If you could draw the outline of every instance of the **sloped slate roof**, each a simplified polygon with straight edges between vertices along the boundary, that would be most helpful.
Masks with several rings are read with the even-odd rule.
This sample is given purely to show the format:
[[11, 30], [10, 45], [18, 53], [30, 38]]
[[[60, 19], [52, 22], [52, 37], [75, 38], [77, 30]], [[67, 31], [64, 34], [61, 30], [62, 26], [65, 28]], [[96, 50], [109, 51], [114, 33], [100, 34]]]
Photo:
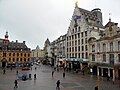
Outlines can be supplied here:
[[[93, 10], [91, 11], [86, 10], [81, 8], [79, 8], [79, 11], [83, 13], [81, 14], [85, 16], [85, 19], [88, 19], [86, 18], [96, 21], [95, 25], [94, 23], [94, 26], [103, 28], [103, 26], [101, 22], [99, 23], [96, 22], [100, 20], [97, 18], [96, 12], [93, 12]], [[88, 22], [87, 22], [90, 26], [92, 24]], [[94, 10], [95, 10], [95, 9], [94, 8]], [[100, 9], [99, 8], [99, 10], [100, 10]]]

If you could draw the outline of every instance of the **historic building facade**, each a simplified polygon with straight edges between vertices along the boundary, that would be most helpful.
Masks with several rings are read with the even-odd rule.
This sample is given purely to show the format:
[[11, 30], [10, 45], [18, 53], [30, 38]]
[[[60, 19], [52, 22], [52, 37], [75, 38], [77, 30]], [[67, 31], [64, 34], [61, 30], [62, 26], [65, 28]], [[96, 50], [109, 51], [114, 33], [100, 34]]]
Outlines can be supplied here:
[[66, 39], [66, 61], [70, 63], [69, 64], [68, 67], [70, 68], [77, 69], [75, 68], [80, 68], [81, 66], [81, 69], [85, 67], [87, 64], [88, 66], [89, 58], [89, 47], [88, 40], [89, 38], [95, 36], [93, 37], [98, 38], [100, 37], [99, 32], [99, 30], [103, 30], [102, 19], [102, 13], [100, 9], [98, 8], [94, 9], [90, 11], [80, 8], [77, 5], [74, 10], [74, 11], [71, 22], [70, 21], [70, 25], [67, 32]]
[[31, 52], [31, 58], [34, 60], [40, 60], [44, 59], [45, 55], [45, 50], [39, 48], [39, 46], [37, 46], [35, 50], [34, 48]]
[[27, 47], [24, 40], [22, 43], [18, 42], [18, 40], [15, 41], [17, 42], [12, 42], [14, 41], [10, 42], [8, 39], [8, 32], [6, 32], [5, 38], [0, 40], [0, 63], [2, 67], [10, 66], [14, 66], [22, 64], [27, 64], [31, 62], [31, 53], [30, 48]]
[[113, 80], [120, 78], [120, 28], [118, 27], [118, 23], [111, 22], [111, 18], [108, 23], [105, 26], [105, 30], [100, 32], [101, 37], [98, 39], [94, 37], [95, 38], [90, 38], [89, 41], [90, 53], [89, 53], [90, 55], [89, 56], [91, 61], [90, 65], [92, 69], [93, 74], [96, 75], [105, 77], [109, 76], [113, 78]]

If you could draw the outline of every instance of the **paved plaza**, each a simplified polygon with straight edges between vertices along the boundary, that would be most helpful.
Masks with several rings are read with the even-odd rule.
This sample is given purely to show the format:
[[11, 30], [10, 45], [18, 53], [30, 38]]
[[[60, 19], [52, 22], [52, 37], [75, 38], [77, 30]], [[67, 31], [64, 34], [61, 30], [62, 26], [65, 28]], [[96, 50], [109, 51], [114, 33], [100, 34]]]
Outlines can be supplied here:
[[[18, 88], [15, 90], [56, 90], [56, 81], [59, 79], [61, 83], [60, 86], [60, 90], [94, 90], [94, 86], [95, 88], [96, 84], [99, 85], [99, 89], [97, 90], [120, 90], [120, 84], [119, 80], [114, 83], [111, 81], [107, 81], [106, 78], [100, 77], [98, 81], [96, 76], [88, 75], [82, 76], [82, 74], [77, 74], [73, 72], [66, 72], [66, 75], [64, 79], [63, 76], [63, 71], [61, 68], [59, 71], [55, 71], [53, 76], [53, 78], [51, 73], [53, 69], [53, 68], [49, 66], [44, 65], [38, 66], [34, 65], [32, 68], [32, 70], [27, 71], [23, 71], [20, 69], [18, 69], [19, 73], [18, 76], [16, 75], [16, 71], [15, 67], [13, 70], [8, 69], [6, 70], [6, 74], [3, 75], [3, 71], [4, 70], [0, 69], [0, 90], [14, 90], [14, 80], [19, 78], [18, 77], [24, 74], [30, 75], [29, 74], [33, 75], [31, 80], [21, 81], [23, 80], [18, 80]], [[36, 75], [37, 73], [37, 78], [35, 81], [33, 77], [35, 73]], [[35, 67], [37, 67], [36, 71], [35, 68]]]

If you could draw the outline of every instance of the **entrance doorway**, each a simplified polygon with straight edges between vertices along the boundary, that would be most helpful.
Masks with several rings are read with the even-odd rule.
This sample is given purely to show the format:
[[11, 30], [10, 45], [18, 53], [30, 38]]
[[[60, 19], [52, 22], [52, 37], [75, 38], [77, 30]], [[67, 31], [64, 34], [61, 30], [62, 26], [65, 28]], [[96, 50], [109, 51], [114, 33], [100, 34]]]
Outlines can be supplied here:
[[113, 69], [110, 69], [110, 77], [114, 78], [113, 77]]
[[103, 77], [107, 77], [108, 75], [108, 69], [107, 68], [103, 68]]
[[99, 68], [99, 76], [102, 76], [101, 72], [101, 68]]
[[93, 69], [93, 75], [97, 75], [97, 66], [94, 66]]

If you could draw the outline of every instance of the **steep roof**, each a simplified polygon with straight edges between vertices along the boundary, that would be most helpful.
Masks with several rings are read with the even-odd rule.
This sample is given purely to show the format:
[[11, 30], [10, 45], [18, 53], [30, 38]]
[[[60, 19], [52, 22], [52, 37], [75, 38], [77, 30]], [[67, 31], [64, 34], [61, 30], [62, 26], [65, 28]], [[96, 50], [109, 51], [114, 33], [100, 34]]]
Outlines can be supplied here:
[[[93, 25], [87, 21], [87, 19], [93, 20], [97, 22], [92, 26], [100, 27], [103, 28], [103, 24], [102, 23], [97, 16], [97, 12], [95, 11], [101, 11], [101, 9], [97, 8], [90, 11], [87, 10], [82, 8], [78, 8], [79, 10], [82, 14], [83, 15], [84, 15], [87, 22], [89, 25]], [[98, 22], [99, 22], [99, 23], [98, 24]]]

